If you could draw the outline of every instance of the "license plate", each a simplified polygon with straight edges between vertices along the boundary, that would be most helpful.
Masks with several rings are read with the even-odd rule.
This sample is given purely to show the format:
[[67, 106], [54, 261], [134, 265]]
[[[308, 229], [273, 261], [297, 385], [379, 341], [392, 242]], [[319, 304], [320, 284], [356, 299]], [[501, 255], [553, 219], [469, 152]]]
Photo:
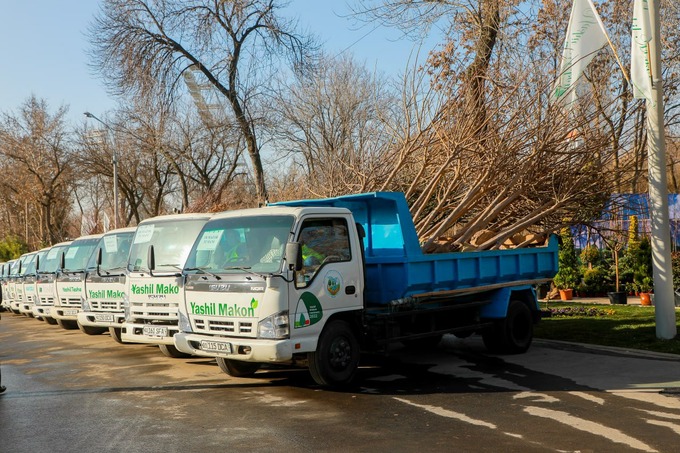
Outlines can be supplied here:
[[63, 312], [63, 316], [77, 316], [78, 312], [78, 309], [64, 309]]
[[200, 345], [202, 350], [208, 352], [231, 353], [232, 351], [231, 344], [222, 342], [206, 340], [201, 340]]
[[103, 313], [105, 314], [95, 314], [94, 317], [95, 321], [104, 322], [113, 322], [114, 318], [113, 314], [109, 314]]
[[169, 332], [168, 327], [156, 326], [143, 326], [143, 333], [145, 336], [156, 337], [167, 337]]

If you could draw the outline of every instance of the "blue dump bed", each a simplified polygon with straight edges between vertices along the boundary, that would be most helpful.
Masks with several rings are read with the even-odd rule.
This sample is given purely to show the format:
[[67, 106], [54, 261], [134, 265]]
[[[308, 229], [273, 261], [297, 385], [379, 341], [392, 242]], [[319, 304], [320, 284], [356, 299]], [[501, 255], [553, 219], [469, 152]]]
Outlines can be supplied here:
[[367, 305], [383, 305], [395, 300], [411, 296], [420, 296], [481, 291], [510, 286], [526, 285], [552, 279], [558, 270], [558, 246], [556, 238], [552, 237], [547, 247], [434, 254], [423, 254], [406, 200], [402, 192], [375, 192], [331, 198], [284, 202], [276, 204], [290, 206], [324, 206], [348, 208], [353, 214], [356, 222], [362, 225], [366, 233], [364, 241], [366, 268], [366, 280], [365, 301]]

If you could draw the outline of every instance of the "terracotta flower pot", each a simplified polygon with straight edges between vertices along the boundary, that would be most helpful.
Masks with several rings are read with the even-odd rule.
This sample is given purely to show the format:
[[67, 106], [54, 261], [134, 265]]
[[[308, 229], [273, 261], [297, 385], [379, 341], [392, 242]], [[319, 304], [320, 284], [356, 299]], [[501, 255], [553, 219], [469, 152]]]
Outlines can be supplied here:
[[650, 295], [651, 294], [646, 292], [642, 292], [639, 294], [640, 298], [641, 305], [646, 306], [650, 306], [652, 305]]
[[560, 289], [559, 291], [560, 295], [560, 299], [564, 301], [571, 300], [572, 300], [573, 296], [573, 290], [571, 289]]

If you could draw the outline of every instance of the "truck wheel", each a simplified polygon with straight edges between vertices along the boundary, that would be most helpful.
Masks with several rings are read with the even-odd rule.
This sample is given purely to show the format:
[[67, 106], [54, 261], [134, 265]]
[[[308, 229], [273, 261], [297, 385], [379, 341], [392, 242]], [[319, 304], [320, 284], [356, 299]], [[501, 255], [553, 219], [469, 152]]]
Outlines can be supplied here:
[[316, 351], [308, 354], [309, 367], [312, 377], [317, 384], [325, 386], [341, 386], [351, 383], [357, 370], [360, 356], [359, 344], [348, 322], [337, 320], [329, 323], [324, 329], [319, 339]]
[[529, 307], [524, 303], [516, 300], [512, 300], [508, 308], [507, 316], [504, 320], [500, 320], [494, 327], [486, 331], [482, 334], [485, 345], [490, 352], [510, 354], [517, 354], [526, 352], [531, 344], [533, 337], [533, 319]]
[[69, 320], [56, 319], [56, 323], [62, 328], [68, 330], [73, 330], [78, 328], [78, 326], [77, 321]]
[[159, 344], [159, 348], [164, 355], [171, 358], [186, 358], [191, 357], [191, 355], [180, 351], [173, 345], [169, 345]]
[[88, 335], [100, 335], [107, 331], [107, 328], [92, 326], [88, 326], [82, 325], [78, 323], [78, 326], [81, 331], [82, 332]]
[[260, 367], [260, 363], [243, 361], [223, 358], [224, 357], [217, 357], [216, 361], [220, 369], [225, 373], [233, 377], [250, 377], [254, 375], [256, 371], [258, 371]]
[[122, 328], [109, 327], [109, 332], [111, 337], [118, 343], [123, 344], [122, 337]]

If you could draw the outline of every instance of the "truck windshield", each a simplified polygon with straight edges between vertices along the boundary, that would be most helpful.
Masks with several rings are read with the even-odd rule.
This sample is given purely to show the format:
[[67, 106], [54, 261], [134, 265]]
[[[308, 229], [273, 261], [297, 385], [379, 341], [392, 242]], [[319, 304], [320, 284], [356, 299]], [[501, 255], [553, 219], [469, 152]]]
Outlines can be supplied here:
[[178, 220], [174, 219], [138, 225], [130, 250], [127, 266], [128, 270], [133, 272], [148, 271], [148, 252], [150, 245], [154, 246], [155, 263], [156, 271], [161, 272], [176, 272], [182, 268], [196, 237], [205, 223], [207, 219], [196, 219]]
[[220, 218], [214, 219], [206, 223], [191, 251], [187, 260], [186, 268], [188, 272], [225, 273], [250, 272], [263, 273], [280, 272], [285, 245], [288, 241], [293, 226], [294, 216], [255, 216]]
[[94, 252], [91, 255], [87, 265], [87, 270], [92, 270], [96, 269], [97, 263], [97, 254], [96, 250], [102, 248], [102, 259], [100, 269], [102, 272], [113, 271], [121, 271], [126, 268], [129, 253], [134, 235], [134, 230], [128, 232], [108, 234], [102, 237]]
[[99, 237], [90, 239], [76, 240], [70, 244], [66, 250], [65, 259], [64, 271], [71, 272], [84, 272], [88, 260], [99, 242]]
[[33, 268], [33, 272], [35, 271], [35, 267], [34, 263], [35, 257], [35, 253], [28, 255], [24, 258], [23, 263], [21, 269], [20, 276], [23, 276], [28, 274]]
[[[26, 264], [26, 270], [25, 274], [35, 274], [36, 272], [36, 261], [39, 261], [38, 265], [39, 264], [42, 268], [42, 263], [45, 258], [45, 256], [47, 253], [46, 249], [41, 251], [37, 252], [36, 253], [33, 257], [30, 262]], [[37, 259], [39, 256], [39, 260]]]
[[17, 276], [19, 275], [20, 267], [21, 269], [22, 273], [25, 266], [28, 255], [23, 255], [25, 256], [22, 256], [13, 263], [10, 271], [12, 276]]
[[55, 246], [50, 248], [43, 261], [41, 258], [39, 273], [55, 273], [59, 266], [60, 255], [67, 247], [67, 245], [63, 245], [61, 246]]

